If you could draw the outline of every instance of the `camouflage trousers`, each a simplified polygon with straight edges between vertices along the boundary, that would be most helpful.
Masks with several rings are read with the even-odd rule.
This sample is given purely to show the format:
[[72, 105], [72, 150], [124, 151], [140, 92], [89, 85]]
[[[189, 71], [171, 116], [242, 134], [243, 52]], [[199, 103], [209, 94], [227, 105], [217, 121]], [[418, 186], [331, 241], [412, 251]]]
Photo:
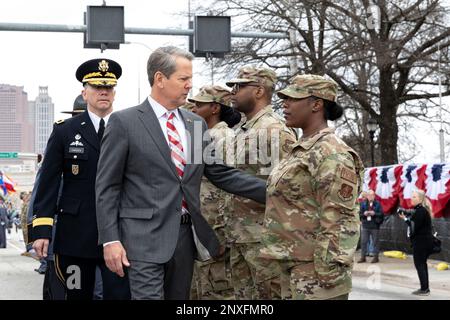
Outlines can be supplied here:
[[199, 262], [195, 262], [194, 271], [191, 288], [191, 300], [234, 300], [234, 290], [231, 281], [230, 258], [230, 249], [227, 248], [223, 256], [213, 261]]
[[279, 264], [274, 260], [268, 260], [259, 258], [260, 250], [262, 246], [260, 243], [248, 243], [236, 244], [237, 243], [231, 245], [231, 263], [232, 281], [236, 300], [254, 300], [267, 299], [265, 288], [261, 291], [257, 284], [260, 283], [264, 283], [268, 279], [273, 279], [280, 273], [279, 268]]
[[277, 261], [279, 266], [278, 275], [258, 282], [257, 286], [260, 296], [264, 299], [303, 300], [348, 300], [348, 296], [351, 288], [351, 284], [340, 285], [330, 288], [322, 286], [317, 278], [313, 262], [306, 262], [292, 266], [292, 263], [289, 263]]
[[28, 231], [27, 220], [27, 216], [26, 211], [24, 212], [22, 212], [21, 216], [20, 216], [22, 232], [23, 232], [23, 237], [25, 245], [27, 245], [30, 241], [28, 238]]

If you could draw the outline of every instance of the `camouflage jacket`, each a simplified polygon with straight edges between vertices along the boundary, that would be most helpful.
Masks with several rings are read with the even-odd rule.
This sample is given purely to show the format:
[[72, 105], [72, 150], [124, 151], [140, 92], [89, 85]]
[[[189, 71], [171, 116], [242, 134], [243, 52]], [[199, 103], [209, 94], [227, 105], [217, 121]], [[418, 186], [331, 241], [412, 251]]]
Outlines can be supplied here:
[[[268, 105], [251, 119], [245, 123], [236, 131], [236, 135], [232, 144], [228, 152], [233, 155], [234, 163], [235, 167], [245, 172], [259, 177], [265, 180], [267, 179], [271, 171], [279, 162], [283, 158], [288, 154], [296, 140], [295, 132], [286, 127], [283, 119], [272, 110], [272, 106]], [[259, 242], [264, 220], [265, 205], [256, 202], [239, 196], [232, 196], [232, 205], [233, 209], [230, 213], [230, 217], [227, 220], [227, 236], [229, 242], [246, 243]]]
[[[223, 229], [225, 225], [225, 212], [230, 209], [231, 194], [228, 193], [216, 187], [204, 176], [202, 179], [200, 190], [201, 212], [209, 224], [215, 231], [221, 243], [224, 244], [225, 240], [224, 230]], [[225, 122], [220, 122], [208, 131], [212, 141], [212, 142], [217, 153], [221, 153], [218, 155], [226, 164], [226, 146], [233, 138], [234, 134], [233, 130], [229, 128]]]
[[311, 137], [299, 140], [293, 147], [289, 156], [276, 167], [268, 180], [267, 203], [265, 218], [265, 230], [262, 238], [263, 246], [260, 257], [281, 260], [293, 265], [312, 262], [314, 266], [314, 275], [320, 284], [326, 287], [333, 287], [342, 294], [349, 293], [351, 286], [351, 272], [354, 254], [358, 243], [360, 223], [358, 212], [357, 197], [360, 192], [363, 175], [363, 165], [357, 153], [336, 136], [333, 129], [327, 128]]

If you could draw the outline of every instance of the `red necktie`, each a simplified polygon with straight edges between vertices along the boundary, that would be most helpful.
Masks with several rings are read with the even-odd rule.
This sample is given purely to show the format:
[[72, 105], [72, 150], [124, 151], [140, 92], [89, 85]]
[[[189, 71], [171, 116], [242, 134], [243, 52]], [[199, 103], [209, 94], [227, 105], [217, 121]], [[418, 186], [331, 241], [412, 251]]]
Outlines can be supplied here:
[[[169, 146], [171, 150], [171, 156], [172, 160], [175, 165], [178, 174], [181, 180], [184, 174], [184, 170], [186, 163], [183, 148], [180, 137], [176, 128], [173, 122], [174, 114], [173, 112], [168, 115], [167, 126], [167, 133], [169, 142]], [[183, 196], [182, 203], [182, 214], [188, 214], [187, 204]]]

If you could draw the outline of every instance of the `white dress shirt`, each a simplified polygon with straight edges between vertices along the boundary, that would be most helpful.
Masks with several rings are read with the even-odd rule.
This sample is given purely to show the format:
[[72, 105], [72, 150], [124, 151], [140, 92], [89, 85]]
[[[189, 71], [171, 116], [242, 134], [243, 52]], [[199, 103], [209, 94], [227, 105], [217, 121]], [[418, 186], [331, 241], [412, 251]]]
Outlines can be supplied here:
[[183, 146], [183, 151], [186, 159], [187, 151], [187, 138], [186, 129], [183, 121], [182, 120], [178, 109], [170, 110], [170, 111], [163, 106], [155, 100], [149, 95], [148, 100], [152, 108], [155, 113], [158, 120], [167, 143], [169, 146], [169, 142], [167, 132], [167, 125], [168, 113], [175, 113], [173, 120], [174, 125], [180, 137], [182, 146]]
[[[89, 116], [94, 126], [96, 132], [98, 133], [99, 128], [100, 124], [100, 120], [103, 119], [97, 115], [94, 113], [88, 110], [87, 111]], [[103, 118], [104, 122], [105, 122], [105, 129], [107, 124], [107, 123], [110, 117], [111, 113], [108, 114], [108, 115]]]

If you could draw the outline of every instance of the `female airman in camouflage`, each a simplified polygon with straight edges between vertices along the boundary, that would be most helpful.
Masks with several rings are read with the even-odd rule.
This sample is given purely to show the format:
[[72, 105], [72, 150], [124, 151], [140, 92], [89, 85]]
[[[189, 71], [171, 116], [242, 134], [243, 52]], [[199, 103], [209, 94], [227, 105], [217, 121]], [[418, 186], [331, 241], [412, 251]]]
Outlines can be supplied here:
[[276, 94], [283, 100], [284, 114], [287, 126], [302, 129], [303, 135], [293, 147], [289, 155], [274, 168], [268, 180], [267, 202], [265, 216], [263, 243], [260, 256], [262, 260], [279, 262], [280, 271], [278, 276], [260, 284], [259, 289], [266, 292], [266, 298], [299, 299], [347, 299], [351, 288], [351, 273], [354, 255], [359, 237], [359, 220], [357, 202], [357, 197], [360, 192], [363, 170], [363, 165], [357, 153], [334, 134], [334, 130], [328, 127], [327, 120], [337, 120], [344, 111], [336, 102], [337, 86], [335, 82], [318, 75], [299, 75], [294, 78], [289, 86]]

